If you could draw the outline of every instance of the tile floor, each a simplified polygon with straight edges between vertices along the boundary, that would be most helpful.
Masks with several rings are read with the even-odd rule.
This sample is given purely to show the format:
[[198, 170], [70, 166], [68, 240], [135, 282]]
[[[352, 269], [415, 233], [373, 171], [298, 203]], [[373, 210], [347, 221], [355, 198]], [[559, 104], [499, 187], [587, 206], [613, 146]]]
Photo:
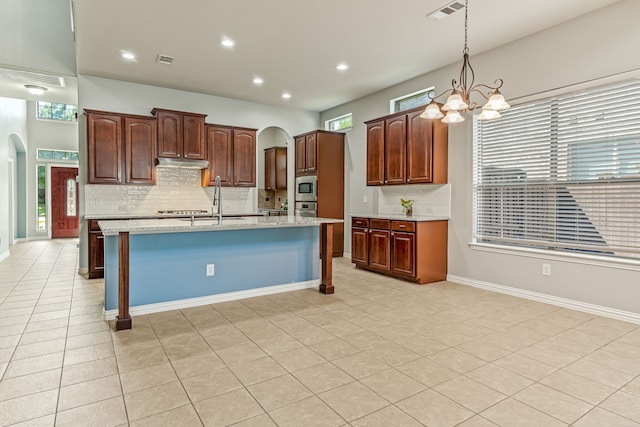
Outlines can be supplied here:
[[306, 290], [133, 318], [133, 330], [114, 333], [102, 319], [102, 280], [85, 280], [78, 275], [76, 240], [52, 240], [17, 244], [0, 267], [0, 426], [201, 426], [465, 426], [640, 426], [640, 327], [631, 324], [450, 283], [420, 286], [353, 269], [346, 258], [334, 262], [336, 294], [329, 296]]

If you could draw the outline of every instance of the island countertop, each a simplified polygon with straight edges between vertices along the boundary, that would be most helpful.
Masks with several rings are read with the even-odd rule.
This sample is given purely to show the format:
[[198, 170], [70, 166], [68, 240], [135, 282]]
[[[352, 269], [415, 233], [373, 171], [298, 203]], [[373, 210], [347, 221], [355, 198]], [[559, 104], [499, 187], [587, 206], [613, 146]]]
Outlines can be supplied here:
[[104, 236], [112, 236], [122, 232], [127, 232], [133, 234], [148, 234], [217, 231], [251, 229], [319, 226], [324, 223], [343, 223], [342, 219], [280, 216], [260, 216], [256, 217], [226, 217], [220, 221], [216, 218], [194, 218], [193, 224], [190, 218], [141, 219], [119, 220], [100, 220], [99, 225]]
[[379, 219], [397, 220], [404, 221], [416, 221], [420, 222], [423, 221], [448, 221], [450, 218], [443, 216], [438, 216], [416, 215], [409, 216], [402, 214], [351, 214], [352, 217], [360, 218]]

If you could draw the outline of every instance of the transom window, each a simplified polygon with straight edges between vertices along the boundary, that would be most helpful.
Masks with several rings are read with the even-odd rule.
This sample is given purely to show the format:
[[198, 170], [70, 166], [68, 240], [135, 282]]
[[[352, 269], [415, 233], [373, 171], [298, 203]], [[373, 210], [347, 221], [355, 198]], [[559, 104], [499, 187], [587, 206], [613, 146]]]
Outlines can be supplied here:
[[73, 122], [77, 120], [77, 106], [73, 105], [56, 103], [41, 101], [37, 101], [37, 118], [41, 119]]
[[474, 238], [476, 242], [513, 246], [523, 246], [557, 251], [640, 259], [640, 81], [636, 80], [516, 106], [504, 112], [502, 120], [485, 122], [474, 120]]
[[42, 149], [38, 148], [37, 151], [37, 158], [40, 160], [65, 160], [78, 161], [78, 151], [51, 150], [53, 149]]
[[327, 120], [325, 123], [325, 129], [331, 131], [335, 131], [348, 130], [352, 128], [352, 113], [350, 113], [331, 119]]
[[425, 89], [415, 92], [390, 100], [390, 113], [394, 113], [407, 110], [428, 104], [430, 102], [429, 93], [434, 90], [434, 87], [430, 87]]

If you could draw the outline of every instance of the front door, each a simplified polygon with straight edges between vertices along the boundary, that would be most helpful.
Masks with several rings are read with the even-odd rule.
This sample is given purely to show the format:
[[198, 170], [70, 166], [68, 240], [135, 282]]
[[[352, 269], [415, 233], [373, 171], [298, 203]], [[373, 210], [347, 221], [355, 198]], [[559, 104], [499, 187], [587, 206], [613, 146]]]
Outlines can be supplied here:
[[52, 238], [63, 238], [78, 237], [79, 233], [78, 209], [79, 203], [78, 186], [76, 180], [78, 173], [78, 168], [51, 167], [51, 188]]

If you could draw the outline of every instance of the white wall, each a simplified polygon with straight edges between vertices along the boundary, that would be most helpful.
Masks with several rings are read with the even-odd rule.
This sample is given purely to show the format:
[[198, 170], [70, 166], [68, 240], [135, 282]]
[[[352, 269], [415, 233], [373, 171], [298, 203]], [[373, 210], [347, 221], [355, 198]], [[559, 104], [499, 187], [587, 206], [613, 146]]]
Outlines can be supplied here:
[[[207, 114], [206, 122], [211, 123], [245, 127], [258, 129], [258, 133], [267, 127], [278, 127], [290, 135], [297, 135], [317, 128], [319, 113], [290, 109], [234, 99], [202, 94], [89, 76], [78, 75], [79, 112], [88, 109], [117, 112], [130, 114], [149, 115], [154, 107]], [[82, 114], [79, 121], [80, 181], [80, 194], [85, 194], [84, 187], [87, 180], [86, 173], [86, 118]], [[87, 268], [86, 233], [84, 221], [80, 231], [80, 269]], [[81, 200], [80, 215], [84, 215], [85, 207]]]
[[[0, 98], [0, 259], [8, 255], [9, 247], [9, 192], [8, 159], [10, 154], [15, 155], [14, 143], [11, 137], [12, 133], [18, 136], [24, 141], [27, 142], [27, 134], [26, 101], [9, 98]], [[17, 166], [17, 162], [13, 163]]]
[[[470, 58], [476, 73], [476, 81], [490, 83], [500, 76], [505, 82], [503, 94], [515, 104], [519, 98], [565, 86], [640, 68], [640, 56], [631, 53], [640, 43], [640, 28], [637, 24], [637, 18], [640, 14], [640, 1], [626, 0], [509, 44]], [[464, 124], [449, 126], [449, 182], [451, 186], [451, 219], [449, 223], [449, 275], [498, 284], [640, 314], [640, 273], [636, 271], [556, 260], [546, 261], [552, 265], [552, 277], [541, 276], [541, 259], [509, 254], [483, 252], [469, 248], [472, 237], [472, 135], [471, 123], [468, 119]], [[346, 180], [348, 186], [346, 212], [375, 213], [378, 208], [378, 190], [365, 186], [366, 126], [361, 122], [387, 114], [390, 99], [433, 85], [440, 92], [448, 87], [452, 78], [458, 75], [461, 62], [322, 113], [321, 122], [329, 118], [352, 112], [354, 127], [348, 134]], [[364, 204], [362, 195], [367, 195], [369, 202]], [[469, 46], [473, 55], [473, 38]], [[350, 240], [345, 247], [350, 248]]]

